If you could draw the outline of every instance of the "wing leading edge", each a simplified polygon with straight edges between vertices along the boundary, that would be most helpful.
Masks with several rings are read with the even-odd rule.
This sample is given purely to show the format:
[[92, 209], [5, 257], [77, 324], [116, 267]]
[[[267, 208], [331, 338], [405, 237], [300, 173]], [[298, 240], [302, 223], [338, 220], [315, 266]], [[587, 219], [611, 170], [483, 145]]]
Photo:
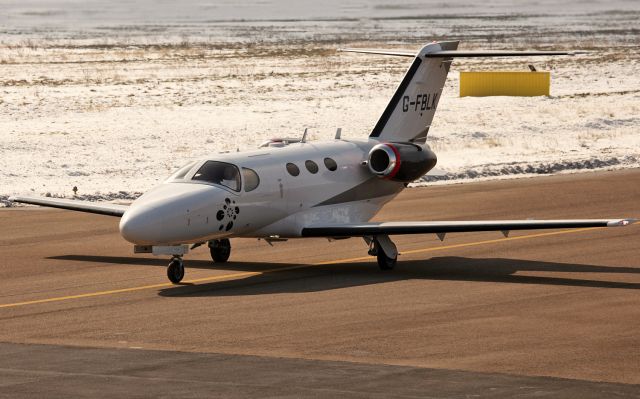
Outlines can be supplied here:
[[302, 237], [352, 237], [382, 235], [394, 235], [415, 234], [463, 232], [498, 231], [545, 229], [609, 227], [625, 226], [634, 223], [635, 219], [594, 219], [572, 220], [517, 220], [495, 221], [443, 221], [421, 222], [394, 222], [366, 223], [347, 225], [313, 225], [303, 228], [301, 233]]
[[11, 197], [10, 200], [14, 202], [63, 209], [112, 216], [121, 217], [128, 208], [128, 206], [115, 204], [73, 200], [54, 198], [30, 197]]

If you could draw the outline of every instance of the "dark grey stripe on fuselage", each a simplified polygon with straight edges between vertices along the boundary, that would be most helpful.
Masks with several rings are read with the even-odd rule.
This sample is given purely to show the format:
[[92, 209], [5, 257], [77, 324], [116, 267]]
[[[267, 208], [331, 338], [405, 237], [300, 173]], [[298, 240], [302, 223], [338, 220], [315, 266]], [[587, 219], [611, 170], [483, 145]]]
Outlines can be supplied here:
[[348, 202], [365, 200], [396, 194], [400, 192], [404, 187], [403, 183], [386, 180], [377, 177], [373, 177], [356, 186], [324, 201], [315, 205], [314, 207], [328, 205], [338, 204]]
[[379, 137], [399, 102], [422, 62], [421, 59], [416, 57], [395, 93], [370, 135], [370, 137]]

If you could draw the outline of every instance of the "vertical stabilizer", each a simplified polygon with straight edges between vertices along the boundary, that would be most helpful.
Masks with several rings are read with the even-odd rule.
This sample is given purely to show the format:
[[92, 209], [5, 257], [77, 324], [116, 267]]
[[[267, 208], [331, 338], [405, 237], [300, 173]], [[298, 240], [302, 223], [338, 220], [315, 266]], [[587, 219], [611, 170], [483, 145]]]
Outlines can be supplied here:
[[418, 52], [392, 98], [370, 135], [371, 138], [387, 141], [424, 143], [434, 116], [446, 79], [450, 66], [452, 58], [448, 57], [426, 56], [427, 54], [457, 49], [459, 41], [451, 41], [427, 44]]

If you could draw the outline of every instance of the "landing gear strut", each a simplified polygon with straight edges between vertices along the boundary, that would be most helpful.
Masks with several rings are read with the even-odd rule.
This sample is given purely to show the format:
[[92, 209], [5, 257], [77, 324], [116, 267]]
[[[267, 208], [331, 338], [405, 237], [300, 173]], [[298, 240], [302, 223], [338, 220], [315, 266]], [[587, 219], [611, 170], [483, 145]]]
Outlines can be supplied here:
[[208, 245], [210, 249], [210, 252], [212, 260], [217, 263], [225, 263], [229, 259], [231, 251], [231, 245], [229, 239], [221, 239], [219, 240], [215, 240], [209, 241]]
[[170, 281], [175, 284], [179, 284], [183, 278], [185, 273], [184, 265], [181, 256], [174, 255], [169, 264], [167, 270], [167, 275]]
[[365, 241], [369, 244], [369, 255], [376, 256], [378, 264], [381, 270], [392, 270], [396, 266], [398, 253], [395, 245], [387, 235], [377, 235], [379, 236], [365, 237]]

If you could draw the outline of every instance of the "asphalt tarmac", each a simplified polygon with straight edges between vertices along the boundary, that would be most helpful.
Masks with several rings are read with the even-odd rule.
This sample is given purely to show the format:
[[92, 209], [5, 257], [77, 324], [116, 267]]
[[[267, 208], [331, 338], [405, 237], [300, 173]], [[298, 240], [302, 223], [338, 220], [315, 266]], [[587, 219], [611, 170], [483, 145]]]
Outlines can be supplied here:
[[[449, 234], [442, 243], [433, 235], [394, 237], [401, 254], [395, 271], [381, 272], [360, 238], [330, 242], [323, 239], [292, 240], [270, 246], [263, 241], [235, 239], [229, 264], [213, 264], [205, 247], [186, 256], [186, 285], [174, 286], [167, 282], [165, 270], [168, 259], [133, 254], [131, 246], [118, 236], [118, 218], [54, 210], [20, 208], [0, 210], [0, 397], [66, 396], [311, 397], [483, 397], [640, 397], [640, 224], [622, 228], [513, 232], [505, 239], [499, 232]], [[447, 220], [640, 217], [640, 169], [428, 187], [406, 190], [380, 213], [378, 220]]]

